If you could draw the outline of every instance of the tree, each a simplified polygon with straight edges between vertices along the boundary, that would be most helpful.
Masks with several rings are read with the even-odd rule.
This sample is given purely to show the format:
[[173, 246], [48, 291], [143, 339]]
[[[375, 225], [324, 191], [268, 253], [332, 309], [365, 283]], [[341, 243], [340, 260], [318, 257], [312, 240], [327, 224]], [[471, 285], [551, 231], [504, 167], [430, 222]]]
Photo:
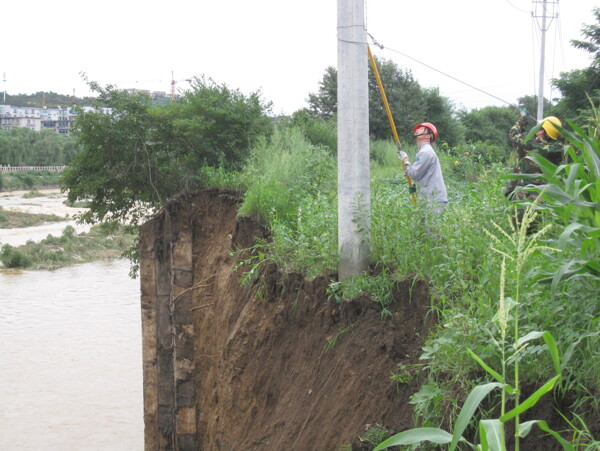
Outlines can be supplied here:
[[337, 71], [334, 67], [330, 66], [326, 68], [323, 78], [319, 83], [319, 89], [317, 94], [309, 93], [308, 101], [310, 114], [321, 118], [327, 120], [333, 119], [337, 112]]
[[424, 91], [425, 110], [425, 114], [419, 122], [431, 122], [435, 124], [440, 136], [439, 140], [445, 142], [451, 146], [455, 146], [464, 141], [465, 127], [459, 121], [454, 113], [454, 107], [452, 103], [448, 98], [440, 96], [438, 88], [431, 88]]
[[[413, 77], [411, 71], [403, 71], [393, 62], [389, 60], [374, 58], [397, 130], [402, 139], [412, 144], [412, 129], [415, 124], [426, 120], [426, 109], [425, 92]], [[377, 139], [388, 139], [392, 137], [389, 121], [375, 75], [370, 64], [369, 67], [369, 94], [370, 134]], [[435, 121], [427, 119], [431, 122]]]
[[[403, 71], [393, 61], [375, 58], [378, 70], [394, 120], [395, 125], [402, 141], [412, 143], [412, 127], [417, 123], [426, 121], [441, 125], [440, 132], [443, 140], [454, 146], [462, 139], [458, 122], [453, 116], [453, 108], [449, 100], [441, 97], [438, 89], [428, 90], [423, 89], [415, 79], [410, 71]], [[308, 99], [310, 113], [326, 120], [333, 118], [337, 112], [337, 70], [330, 66], [326, 70], [322, 80], [319, 84], [319, 90], [317, 94], [311, 93]], [[369, 131], [371, 136], [376, 139], [391, 139], [392, 135], [388, 118], [374, 73], [369, 63]]]
[[[525, 109], [530, 115], [534, 116], [537, 111], [538, 95], [527, 95], [522, 97], [518, 98], [518, 105], [520, 109]], [[548, 99], [544, 98], [543, 104], [543, 108], [544, 112], [549, 112], [553, 106], [553, 105]], [[515, 112], [515, 120], [516, 122], [517, 112]]]
[[510, 146], [508, 139], [508, 132], [518, 118], [518, 113], [508, 107], [489, 106], [481, 109], [474, 109], [468, 112], [460, 112], [460, 118], [461, 122], [468, 131], [466, 136], [466, 140], [471, 143], [480, 142], [485, 142], [506, 148]]
[[561, 92], [562, 97], [552, 112], [563, 119], [575, 119], [589, 116], [591, 112], [591, 101], [597, 101], [600, 96], [600, 8], [594, 8], [593, 13], [598, 24], [582, 26], [582, 35], [588, 40], [572, 40], [571, 44], [575, 47], [589, 52], [592, 56], [592, 64], [587, 68], [561, 73], [560, 78], [552, 80], [552, 84]]
[[62, 183], [70, 201], [88, 200], [90, 209], [81, 217], [85, 222], [94, 223], [108, 218], [126, 221], [134, 226], [144, 218], [148, 210], [164, 205], [167, 199], [185, 190], [195, 189], [201, 186], [200, 171], [202, 165], [219, 166], [233, 166], [241, 163], [254, 139], [270, 131], [270, 121], [266, 114], [270, 106], [261, 102], [259, 93], [254, 93], [247, 97], [237, 91], [198, 77], [192, 84], [192, 89], [177, 102], [165, 106], [154, 105], [146, 94], [125, 92], [109, 86], [103, 88], [91, 81], [90, 87], [99, 94], [95, 102], [96, 110], [87, 112], [80, 111], [75, 125], [78, 141], [82, 149], [62, 175]]
[[173, 131], [177, 144], [186, 154], [187, 165], [196, 168], [202, 166], [219, 166], [230, 167], [239, 166], [245, 159], [251, 146], [257, 138], [270, 132], [271, 122], [267, 115], [272, 104], [262, 102], [260, 92], [254, 92], [247, 96], [237, 90], [233, 90], [224, 85], [217, 85], [214, 81], [196, 77], [191, 84], [192, 90], [186, 92], [180, 102], [168, 105], [165, 111], [172, 122]]

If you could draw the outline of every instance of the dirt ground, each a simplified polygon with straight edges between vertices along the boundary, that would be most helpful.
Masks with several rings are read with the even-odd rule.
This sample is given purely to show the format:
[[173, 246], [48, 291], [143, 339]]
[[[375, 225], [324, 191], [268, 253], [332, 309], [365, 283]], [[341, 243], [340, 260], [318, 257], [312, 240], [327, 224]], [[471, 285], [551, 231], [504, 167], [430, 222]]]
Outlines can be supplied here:
[[[422, 345], [430, 328], [435, 326], [435, 317], [430, 308], [430, 292], [426, 281], [407, 279], [396, 286], [391, 307], [392, 317], [383, 319], [379, 305], [367, 296], [339, 303], [328, 297], [329, 277], [308, 280], [297, 274], [281, 274], [274, 265], [266, 263], [260, 270], [262, 275], [246, 286], [240, 284], [241, 274], [250, 268], [236, 266], [249, 255], [231, 251], [252, 247], [255, 237], [268, 238], [268, 232], [252, 218], [236, 218], [238, 198], [232, 193], [216, 195], [211, 192], [202, 194], [192, 203], [198, 218], [194, 232], [194, 280], [206, 282], [195, 292], [193, 303], [195, 334], [197, 421], [201, 450], [369, 450], [374, 447], [367, 439], [373, 427], [385, 427], [391, 434], [413, 427], [413, 413], [409, 398], [418, 388], [418, 376], [398, 383], [390, 378], [404, 366], [418, 363]], [[554, 441], [543, 440], [539, 435], [523, 443], [522, 450], [559, 449]], [[551, 402], [536, 409], [544, 419], [557, 417]]]

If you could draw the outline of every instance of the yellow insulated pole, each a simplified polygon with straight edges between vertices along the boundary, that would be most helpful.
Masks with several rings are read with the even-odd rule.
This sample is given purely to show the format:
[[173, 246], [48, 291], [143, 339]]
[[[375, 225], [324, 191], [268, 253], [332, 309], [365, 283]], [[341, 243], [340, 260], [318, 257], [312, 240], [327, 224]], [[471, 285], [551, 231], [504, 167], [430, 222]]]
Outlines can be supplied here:
[[[375, 60], [369, 46], [368, 48], [368, 53], [369, 57], [377, 82], [388, 118], [392, 131], [393, 136], [396, 143], [399, 149], [401, 150], [401, 146], [398, 134], [395, 125], [391, 111], [389, 106], [383, 85], [381, 81]], [[409, 187], [409, 191], [411, 194], [414, 203], [416, 203], [416, 198], [414, 190], [410, 189], [413, 185], [412, 181], [409, 175], [405, 171], [405, 176], [407, 180]], [[406, 171], [405, 163], [402, 161], [403, 170]]]

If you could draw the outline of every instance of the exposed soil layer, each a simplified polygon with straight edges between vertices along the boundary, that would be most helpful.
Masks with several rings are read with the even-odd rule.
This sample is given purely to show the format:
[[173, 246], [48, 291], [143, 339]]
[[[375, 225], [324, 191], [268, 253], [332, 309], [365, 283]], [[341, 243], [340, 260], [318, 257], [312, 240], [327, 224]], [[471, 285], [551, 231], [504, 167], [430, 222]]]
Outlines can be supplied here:
[[[199, 450], [308, 450], [373, 449], [372, 445], [363, 440], [369, 427], [380, 425], [393, 433], [413, 427], [413, 413], [409, 398], [418, 388], [419, 380], [411, 379], [399, 384], [389, 377], [403, 366], [419, 362], [421, 348], [430, 328], [435, 326], [435, 316], [430, 308], [430, 293], [426, 281], [408, 279], [396, 285], [390, 317], [382, 318], [380, 306], [366, 295], [339, 303], [328, 296], [329, 279], [325, 277], [308, 280], [297, 274], [281, 274], [273, 264], [263, 262], [257, 269], [261, 276], [240, 284], [243, 274], [252, 269], [250, 252], [233, 252], [251, 247], [256, 237], [268, 238], [268, 231], [255, 219], [235, 217], [239, 200], [235, 193], [207, 191], [190, 198], [188, 206], [194, 213], [193, 264], [194, 291], [192, 301], [194, 336], [196, 411]], [[559, 449], [538, 436], [521, 449]], [[552, 405], [546, 405], [546, 412], [538, 412], [544, 420], [556, 415]]]

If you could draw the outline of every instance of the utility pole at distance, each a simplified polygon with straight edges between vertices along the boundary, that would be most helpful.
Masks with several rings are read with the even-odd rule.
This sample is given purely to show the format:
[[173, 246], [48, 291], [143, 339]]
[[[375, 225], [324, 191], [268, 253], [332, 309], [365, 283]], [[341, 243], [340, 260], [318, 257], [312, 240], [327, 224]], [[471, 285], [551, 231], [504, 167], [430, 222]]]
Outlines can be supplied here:
[[[537, 113], [536, 118], [539, 122], [543, 119], [544, 111], [544, 76], [545, 54], [545, 36], [550, 24], [547, 24], [547, 19], [551, 20], [558, 16], [554, 12], [554, 8], [558, 2], [557, 0], [534, 0], [534, 11], [532, 14], [535, 19], [541, 18], [542, 22], [540, 26], [541, 36], [540, 64], [539, 75], [538, 97], [537, 100]], [[541, 5], [541, 16], [537, 10], [537, 5]], [[552, 12], [550, 15], [548, 3], [552, 6]]]
[[344, 280], [365, 271], [368, 267], [370, 256], [369, 236], [370, 232], [370, 176], [369, 143], [368, 80], [368, 61], [367, 38], [364, 15], [364, 0], [337, 0], [338, 14], [338, 76], [337, 80], [338, 88], [338, 248], [340, 260], [338, 271], [338, 280]]

